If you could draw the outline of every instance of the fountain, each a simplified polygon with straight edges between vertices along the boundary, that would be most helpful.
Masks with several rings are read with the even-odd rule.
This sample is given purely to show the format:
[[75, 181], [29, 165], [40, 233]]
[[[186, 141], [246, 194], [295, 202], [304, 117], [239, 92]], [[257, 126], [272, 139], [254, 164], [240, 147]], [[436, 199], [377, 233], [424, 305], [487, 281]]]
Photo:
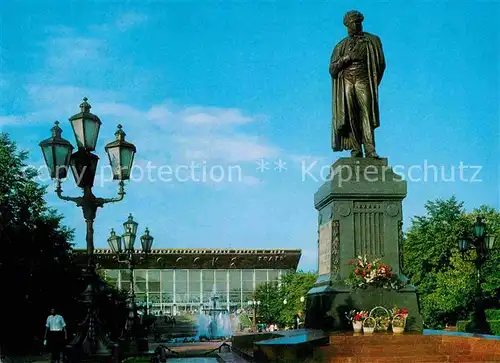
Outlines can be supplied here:
[[201, 305], [199, 313], [197, 317], [197, 321], [198, 337], [213, 340], [223, 340], [232, 336], [233, 331], [231, 319], [226, 308], [219, 308], [217, 304], [219, 299], [216, 293], [216, 288], [214, 284], [212, 294], [208, 306]]

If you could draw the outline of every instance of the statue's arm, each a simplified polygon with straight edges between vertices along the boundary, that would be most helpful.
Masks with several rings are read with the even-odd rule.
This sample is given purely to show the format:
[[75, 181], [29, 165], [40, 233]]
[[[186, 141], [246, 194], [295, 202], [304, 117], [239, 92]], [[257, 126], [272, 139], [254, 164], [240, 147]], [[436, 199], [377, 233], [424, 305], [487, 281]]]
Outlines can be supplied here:
[[341, 44], [337, 45], [332, 53], [329, 70], [332, 77], [336, 77], [340, 71], [344, 69], [348, 64], [351, 60], [350, 56], [346, 55], [342, 56], [340, 50], [340, 45]]
[[384, 53], [383, 50], [382, 43], [379, 37], [377, 37], [377, 43], [379, 50], [379, 65], [378, 70], [379, 68], [378, 80], [379, 85], [381, 81], [385, 71], [386, 66]]

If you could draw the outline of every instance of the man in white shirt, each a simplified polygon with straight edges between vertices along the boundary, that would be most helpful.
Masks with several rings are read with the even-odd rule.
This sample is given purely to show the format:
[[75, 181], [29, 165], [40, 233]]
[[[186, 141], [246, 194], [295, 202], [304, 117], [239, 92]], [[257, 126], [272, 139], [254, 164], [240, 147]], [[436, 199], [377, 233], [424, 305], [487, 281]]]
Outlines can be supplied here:
[[56, 314], [55, 309], [51, 309], [50, 315], [48, 317], [46, 323], [45, 335], [44, 339], [47, 344], [47, 346], [52, 355], [52, 362], [56, 363], [60, 361], [61, 357], [67, 337], [66, 324], [63, 317], [60, 315]]

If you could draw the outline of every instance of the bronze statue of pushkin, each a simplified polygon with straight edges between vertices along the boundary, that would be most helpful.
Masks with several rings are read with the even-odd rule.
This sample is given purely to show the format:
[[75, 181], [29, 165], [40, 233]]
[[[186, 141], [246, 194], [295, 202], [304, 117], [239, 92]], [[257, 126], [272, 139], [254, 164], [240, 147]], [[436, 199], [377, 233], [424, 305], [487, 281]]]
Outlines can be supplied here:
[[363, 31], [362, 24], [364, 17], [359, 11], [350, 11], [345, 14], [343, 21], [349, 35], [337, 44], [332, 53], [329, 70], [331, 75], [333, 96], [332, 101], [333, 110], [332, 125], [332, 147], [333, 151], [351, 150], [351, 157], [363, 157], [363, 148], [365, 157], [379, 158], [375, 148], [374, 130], [380, 125], [378, 98], [378, 87], [385, 71], [385, 60], [381, 42], [378, 36]]

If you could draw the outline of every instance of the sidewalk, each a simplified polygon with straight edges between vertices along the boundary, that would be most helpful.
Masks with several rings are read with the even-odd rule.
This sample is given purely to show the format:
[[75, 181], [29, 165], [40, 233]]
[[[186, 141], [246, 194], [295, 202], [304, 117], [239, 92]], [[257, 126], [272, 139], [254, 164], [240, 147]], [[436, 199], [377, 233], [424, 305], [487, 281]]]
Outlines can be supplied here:
[[49, 354], [45, 354], [44, 355], [40, 355], [18, 356], [8, 356], [3, 358], [1, 362], [8, 363], [50, 363], [51, 361], [50, 356]]

